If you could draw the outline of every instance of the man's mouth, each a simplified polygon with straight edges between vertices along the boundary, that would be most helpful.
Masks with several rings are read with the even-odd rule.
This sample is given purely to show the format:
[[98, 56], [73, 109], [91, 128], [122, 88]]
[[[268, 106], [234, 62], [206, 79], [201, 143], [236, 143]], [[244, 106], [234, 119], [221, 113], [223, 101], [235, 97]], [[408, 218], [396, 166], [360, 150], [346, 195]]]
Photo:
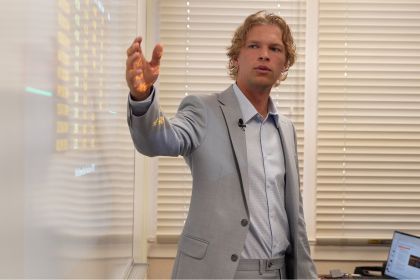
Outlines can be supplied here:
[[256, 70], [262, 72], [271, 72], [271, 69], [269, 67], [262, 65], [255, 67]]

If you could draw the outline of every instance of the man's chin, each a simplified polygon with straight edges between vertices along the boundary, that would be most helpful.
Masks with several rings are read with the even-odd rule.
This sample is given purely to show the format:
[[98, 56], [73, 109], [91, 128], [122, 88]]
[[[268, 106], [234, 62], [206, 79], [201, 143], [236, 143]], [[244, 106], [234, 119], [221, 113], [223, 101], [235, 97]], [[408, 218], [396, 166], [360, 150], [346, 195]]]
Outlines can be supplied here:
[[255, 85], [261, 87], [265, 87], [263, 88], [270, 87], [271, 89], [276, 82], [275, 80], [269, 79], [258, 79], [256, 80], [255, 81]]

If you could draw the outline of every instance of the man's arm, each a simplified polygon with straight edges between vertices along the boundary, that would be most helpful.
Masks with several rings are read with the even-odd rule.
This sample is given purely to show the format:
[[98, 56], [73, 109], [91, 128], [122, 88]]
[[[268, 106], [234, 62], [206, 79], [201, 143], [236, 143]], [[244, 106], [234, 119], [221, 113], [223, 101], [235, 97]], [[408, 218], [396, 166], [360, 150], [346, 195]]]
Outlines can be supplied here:
[[193, 96], [189, 96], [183, 100], [175, 117], [169, 120], [160, 109], [156, 96], [156, 91], [153, 85], [158, 78], [160, 61], [163, 49], [160, 45], [156, 45], [150, 62], [146, 61], [142, 53], [140, 45], [142, 40], [139, 36], [127, 50], [126, 71], [126, 76], [127, 84], [130, 89], [127, 112], [127, 119], [133, 141], [138, 151], [147, 156], [156, 156], [160, 155], [173, 156], [181, 155], [186, 156], [199, 146], [205, 134], [207, 111], [200, 98]]
[[207, 129], [207, 109], [202, 100], [196, 96], [191, 95], [184, 98], [179, 107], [176, 115], [169, 120], [161, 110], [156, 97], [154, 98], [144, 114], [138, 115], [133, 112], [133, 106], [128, 105], [127, 118], [131, 135], [136, 148], [141, 153], [148, 156], [157, 156], [161, 155], [168, 156], [188, 155], [200, 145], [205, 137]]

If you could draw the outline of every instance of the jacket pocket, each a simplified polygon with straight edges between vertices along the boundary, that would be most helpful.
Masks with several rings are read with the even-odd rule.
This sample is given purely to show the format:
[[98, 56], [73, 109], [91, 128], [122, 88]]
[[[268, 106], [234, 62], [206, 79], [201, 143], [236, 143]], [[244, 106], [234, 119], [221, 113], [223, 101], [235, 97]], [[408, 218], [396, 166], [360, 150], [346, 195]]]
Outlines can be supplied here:
[[207, 249], [209, 243], [207, 241], [188, 235], [182, 235], [179, 244], [179, 250], [184, 254], [196, 259], [203, 259], [206, 253]]

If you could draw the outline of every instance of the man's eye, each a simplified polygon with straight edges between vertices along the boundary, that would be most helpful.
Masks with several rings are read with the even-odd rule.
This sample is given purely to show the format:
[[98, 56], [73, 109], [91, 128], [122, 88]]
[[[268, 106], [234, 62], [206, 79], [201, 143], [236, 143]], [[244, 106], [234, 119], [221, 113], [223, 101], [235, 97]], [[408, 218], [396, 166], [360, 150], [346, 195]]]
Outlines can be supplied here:
[[259, 47], [255, 44], [251, 44], [247, 47], [252, 48], [256, 48]]
[[277, 52], [282, 52], [282, 49], [280, 48], [274, 47], [273, 46], [272, 51]]

